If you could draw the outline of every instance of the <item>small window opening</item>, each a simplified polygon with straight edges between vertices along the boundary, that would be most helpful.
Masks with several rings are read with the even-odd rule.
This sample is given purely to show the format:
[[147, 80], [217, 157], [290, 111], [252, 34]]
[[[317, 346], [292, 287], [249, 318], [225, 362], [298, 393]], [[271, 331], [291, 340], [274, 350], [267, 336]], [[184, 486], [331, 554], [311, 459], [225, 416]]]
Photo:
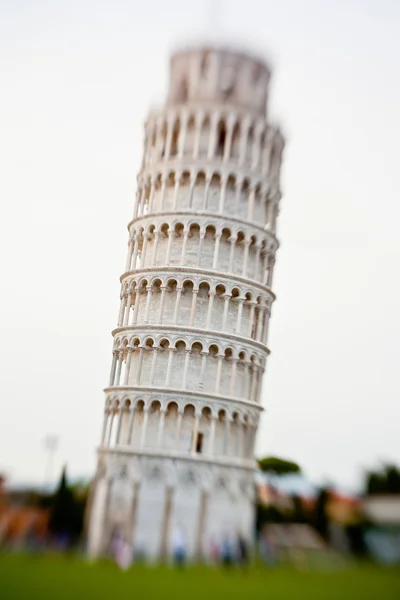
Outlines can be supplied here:
[[199, 432], [198, 434], [197, 432], [196, 445], [196, 453], [202, 453], [203, 444], [204, 434]]
[[226, 131], [224, 123], [221, 123], [218, 132], [217, 146], [217, 150], [216, 152], [218, 156], [223, 156], [226, 138]]

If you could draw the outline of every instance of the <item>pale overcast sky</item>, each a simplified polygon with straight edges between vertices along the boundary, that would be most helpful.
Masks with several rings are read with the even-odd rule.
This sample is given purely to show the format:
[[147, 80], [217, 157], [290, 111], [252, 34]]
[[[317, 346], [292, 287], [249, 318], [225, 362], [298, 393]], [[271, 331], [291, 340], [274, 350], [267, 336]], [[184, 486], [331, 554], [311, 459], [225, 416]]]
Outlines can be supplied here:
[[[61, 438], [53, 472], [55, 478], [66, 461], [72, 476], [91, 476], [95, 466], [95, 447], [100, 437], [104, 400], [103, 387], [107, 384], [111, 362], [112, 330], [116, 323], [119, 304], [119, 276], [125, 266], [128, 222], [132, 214], [136, 177], [141, 158], [143, 121], [151, 104], [162, 101], [166, 86], [170, 49], [210, 30], [211, 2], [91, 0], [0, 0], [0, 194], [2, 205], [1, 237], [1, 357], [0, 469], [14, 482], [29, 481], [43, 482], [45, 467], [44, 436], [52, 432]], [[221, 4], [218, 18], [221, 37], [241, 41], [270, 57], [275, 71], [271, 84], [271, 115], [280, 122], [287, 138], [282, 183], [284, 196], [277, 230], [281, 243], [276, 265], [274, 287], [277, 295], [268, 339], [271, 350], [263, 394], [265, 408], [256, 448], [260, 455], [275, 454], [297, 460], [310, 478], [318, 482], [327, 478], [348, 486], [359, 483], [363, 467], [375, 467], [381, 459], [400, 462], [400, 305], [399, 260], [400, 186], [398, 172], [400, 128], [400, 3], [396, 0], [231, 0]]]

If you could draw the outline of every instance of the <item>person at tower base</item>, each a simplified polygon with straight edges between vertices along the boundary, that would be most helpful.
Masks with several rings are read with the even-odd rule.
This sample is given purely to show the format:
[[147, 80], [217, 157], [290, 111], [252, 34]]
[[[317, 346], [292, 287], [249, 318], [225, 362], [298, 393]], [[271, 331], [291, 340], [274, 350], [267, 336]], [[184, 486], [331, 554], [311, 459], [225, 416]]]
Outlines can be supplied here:
[[186, 557], [186, 549], [185, 538], [184, 533], [181, 527], [178, 527], [175, 532], [174, 541], [174, 560], [176, 565], [180, 567], [184, 565]]
[[240, 566], [245, 567], [248, 565], [249, 559], [249, 555], [247, 543], [244, 537], [240, 534], [239, 534], [237, 542], [237, 548], [238, 562]]

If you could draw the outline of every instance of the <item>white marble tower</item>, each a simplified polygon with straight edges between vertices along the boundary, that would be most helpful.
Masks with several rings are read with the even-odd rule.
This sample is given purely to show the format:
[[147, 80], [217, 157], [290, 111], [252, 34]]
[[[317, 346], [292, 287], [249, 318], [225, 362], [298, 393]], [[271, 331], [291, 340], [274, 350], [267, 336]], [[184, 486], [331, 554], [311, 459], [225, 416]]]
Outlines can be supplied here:
[[276, 226], [280, 198], [279, 177], [284, 142], [279, 130], [268, 123], [266, 110], [270, 72], [265, 63], [249, 55], [228, 49], [211, 47], [186, 50], [172, 55], [168, 98], [162, 109], [151, 113], [146, 121], [143, 163], [138, 179], [137, 201], [129, 228], [128, 253], [125, 270], [121, 278], [121, 302], [117, 327], [113, 331], [113, 357], [110, 380], [106, 392], [105, 415], [89, 519], [89, 554], [96, 556], [107, 552], [113, 532], [118, 529], [138, 552], [144, 552], [149, 559], [167, 558], [171, 553], [174, 527], [184, 531], [190, 557], [206, 558], [210, 541], [241, 532], [250, 541], [253, 536], [254, 468], [254, 443], [262, 407], [260, 403], [261, 383], [269, 351], [266, 344], [273, 293], [271, 288], [277, 243]]

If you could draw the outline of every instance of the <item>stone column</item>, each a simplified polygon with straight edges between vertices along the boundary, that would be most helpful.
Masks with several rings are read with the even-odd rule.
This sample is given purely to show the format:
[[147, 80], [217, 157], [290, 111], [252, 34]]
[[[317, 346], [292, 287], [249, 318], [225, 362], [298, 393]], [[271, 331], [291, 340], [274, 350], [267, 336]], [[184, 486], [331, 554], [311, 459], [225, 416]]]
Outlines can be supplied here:
[[205, 232], [206, 231], [200, 230], [199, 241], [198, 253], [197, 258], [197, 267], [199, 267], [199, 269], [201, 265], [202, 251], [204, 242]]
[[169, 117], [167, 121], [167, 134], [165, 150], [165, 160], [167, 160], [170, 158], [172, 137], [174, 126], [174, 119], [173, 117]]
[[153, 385], [154, 383], [154, 379], [156, 367], [157, 358], [158, 348], [157, 346], [153, 346], [152, 349], [152, 360], [150, 376], [150, 385]]
[[106, 436], [108, 421], [108, 410], [106, 409], [104, 413], [103, 427], [102, 431], [101, 440], [101, 444], [102, 446], [105, 445]]
[[182, 291], [182, 286], [180, 286], [176, 288], [176, 299], [175, 308], [174, 312], [173, 323], [176, 324], [178, 319], [180, 302]]
[[156, 230], [154, 233], [154, 245], [152, 261], [152, 266], [154, 266], [156, 265], [157, 253], [158, 248], [159, 240], [160, 233]]
[[133, 401], [130, 407], [130, 418], [128, 434], [127, 445], [130, 445], [132, 442], [133, 429], [134, 425], [135, 415], [135, 407], [133, 403]]
[[162, 443], [164, 431], [165, 419], [165, 413], [166, 413], [165, 409], [160, 409], [160, 418], [158, 430], [157, 439], [157, 446], [158, 448], [162, 447]]
[[117, 322], [118, 327], [121, 327], [123, 324], [124, 319], [125, 303], [125, 298], [123, 294], [122, 293], [121, 298], [120, 309], [118, 319], [118, 324]]
[[135, 198], [135, 202], [133, 216], [133, 220], [137, 218], [138, 216], [140, 201], [140, 187], [141, 183], [142, 182], [138, 181], [138, 187]]
[[274, 260], [271, 258], [269, 262], [267, 285], [269, 287], [273, 286], [272, 285], [272, 278], [273, 274]]
[[251, 242], [250, 240], [246, 239], [244, 241], [244, 253], [243, 262], [242, 273], [242, 277], [246, 277], [247, 273], [247, 265], [248, 261], [249, 249]]
[[117, 363], [118, 357], [118, 351], [113, 351], [113, 356], [111, 370], [110, 374], [109, 385], [110, 387], [114, 385], [115, 376]]
[[234, 215], [237, 216], [239, 212], [240, 202], [243, 184], [243, 180], [242, 178], [238, 178], [236, 182], [235, 207], [234, 205]]
[[197, 539], [196, 548], [196, 557], [198, 562], [202, 561], [203, 555], [203, 540], [205, 532], [207, 520], [207, 513], [208, 499], [209, 495], [206, 490], [202, 489], [201, 492], [200, 502], [199, 515], [197, 523], [197, 528], [196, 541]]
[[172, 246], [172, 243], [174, 235], [174, 231], [170, 228], [169, 227], [168, 234], [168, 240], [166, 256], [166, 263], [164, 263], [168, 266], [170, 262], [170, 258]]
[[161, 201], [160, 199], [161, 206], [160, 208], [162, 212], [164, 209], [165, 195], [166, 191], [167, 177], [165, 173], [163, 175], [162, 173], [161, 186]]
[[242, 122], [241, 133], [239, 163], [240, 167], [244, 164], [247, 152], [248, 133], [250, 128], [250, 120], [245, 118]]
[[137, 287], [136, 289], [135, 300], [134, 308], [133, 312], [132, 325], [137, 325], [139, 307], [140, 303], [140, 288]]
[[200, 418], [200, 416], [196, 411], [195, 416], [193, 430], [192, 445], [191, 450], [192, 454], [196, 454], [196, 450], [197, 438], [198, 431]]
[[114, 418], [115, 415], [114, 410], [111, 410], [110, 415], [110, 428], [109, 428], [107, 445], [109, 448], [111, 444], [111, 439], [113, 426]]
[[119, 445], [120, 441], [120, 437], [121, 429], [123, 414], [124, 410], [122, 404], [120, 404], [119, 409], [118, 421], [116, 437], [116, 445]]
[[254, 279], [256, 280], [258, 279], [259, 263], [260, 259], [261, 247], [259, 244], [255, 244], [254, 247], [255, 254], [254, 269]]
[[213, 303], [215, 294], [214, 293], [210, 291], [209, 294], [209, 300], [207, 316], [206, 321], [206, 329], [210, 329], [211, 325], [211, 320], [213, 308]]
[[168, 358], [167, 368], [165, 386], [168, 387], [169, 387], [170, 383], [170, 378], [172, 366], [172, 363], [173, 353], [176, 351], [175, 348], [168, 348], [169, 353]]
[[263, 320], [263, 316], [264, 306], [260, 305], [258, 307], [257, 324], [256, 337], [256, 341], [261, 341], [262, 333]]
[[207, 210], [208, 198], [211, 181], [211, 179], [208, 173], [206, 175], [206, 180], [204, 194], [203, 207], [203, 211], [205, 211]]
[[262, 150], [261, 145], [261, 141], [264, 127], [263, 123], [259, 123], [256, 127], [255, 136], [255, 140], [253, 148], [252, 161], [252, 168], [255, 169], [259, 166], [261, 153]]
[[186, 348], [185, 353], [185, 358], [183, 371], [182, 388], [186, 390], [187, 384], [187, 378], [189, 363], [190, 356], [191, 354], [191, 350]]
[[193, 159], [197, 159], [199, 154], [199, 149], [201, 132], [202, 128], [203, 115], [204, 114], [200, 113], [196, 115], [195, 126], [195, 133], [193, 151]]
[[149, 410], [146, 406], [143, 410], [144, 415], [142, 428], [142, 432], [140, 444], [140, 449], [144, 448], [145, 444], [147, 430], [148, 420], [148, 414]]
[[152, 213], [153, 211], [154, 200], [155, 190], [155, 179], [153, 174], [152, 173], [151, 179], [151, 183], [149, 201], [149, 213]]
[[227, 321], [229, 308], [229, 303], [232, 295], [227, 293], [223, 295], [224, 299], [224, 306], [222, 322], [222, 328], [221, 326], [222, 331], [225, 331], [227, 325]]
[[245, 300], [245, 298], [243, 297], [239, 297], [237, 298], [238, 306], [237, 320], [236, 323], [235, 332], [236, 334], [240, 334], [241, 330], [242, 318], [243, 304]]
[[176, 435], [175, 433], [176, 440], [175, 442], [176, 450], [179, 451], [180, 436], [182, 421], [183, 416], [182, 411], [178, 410], [178, 415], [176, 427]]
[[264, 317], [263, 329], [262, 334], [261, 340], [264, 345], [267, 341], [269, 324], [271, 313], [270, 309], [266, 306]]
[[193, 203], [193, 197], [196, 179], [196, 173], [193, 173], [193, 171], [190, 175], [190, 180], [189, 199], [189, 207], [191, 210]]
[[231, 273], [233, 272], [234, 256], [235, 251], [236, 239], [237, 239], [235, 235], [231, 235], [229, 239], [230, 245], [230, 254], [229, 259], [228, 272]]
[[247, 219], [250, 221], [254, 220], [253, 219], [253, 214], [254, 210], [255, 198], [256, 189], [254, 184], [251, 185], [249, 192], [248, 202], [248, 206]]
[[147, 182], [143, 182], [143, 184], [141, 196], [140, 200], [139, 211], [138, 216], [142, 216], [144, 213], [144, 209], [146, 196], [147, 188]]
[[237, 397], [237, 394], [235, 394], [236, 374], [237, 365], [238, 359], [234, 357], [231, 358], [232, 364], [232, 368], [230, 382], [230, 387], [229, 394], [234, 396], [236, 395]]
[[225, 144], [223, 160], [226, 161], [224, 162], [229, 161], [231, 155], [232, 141], [233, 132], [235, 123], [233, 119], [229, 117], [227, 124], [227, 132]]
[[143, 239], [142, 250], [141, 255], [140, 268], [144, 268], [145, 264], [146, 253], [148, 240], [148, 236], [147, 233], [144, 233], [143, 235]]
[[140, 385], [141, 381], [142, 370], [143, 362], [143, 355], [144, 347], [140, 345], [138, 346], [139, 352], [139, 358], [137, 376], [137, 385]]
[[127, 354], [127, 358], [125, 372], [124, 380], [123, 385], [128, 385], [130, 373], [131, 364], [132, 354], [133, 349], [130, 347], [128, 347]]
[[166, 289], [167, 289], [165, 285], [162, 285], [161, 288], [161, 294], [159, 312], [158, 319], [158, 323], [161, 324], [162, 322], [163, 315], [165, 302]]
[[198, 292], [198, 288], [193, 288], [192, 295], [192, 300], [190, 316], [189, 323], [189, 327], [193, 327], [194, 326], [196, 310], [197, 298]]
[[144, 319], [144, 324], [148, 324], [150, 308], [152, 296], [152, 287], [153, 286], [150, 285], [146, 286], [147, 295]]
[[117, 370], [116, 379], [114, 385], [119, 386], [120, 384], [121, 371], [122, 367], [123, 357], [123, 350], [120, 350], [118, 354], [118, 366]]
[[180, 265], [183, 266], [186, 264], [186, 254], [187, 242], [189, 234], [189, 231], [185, 229], [183, 233], [183, 240], [181, 257], [180, 261]]
[[188, 116], [185, 112], [182, 116], [181, 126], [178, 147], [178, 158], [181, 159], [183, 158], [186, 139], [187, 133], [188, 120]]
[[132, 294], [130, 292], [127, 297], [127, 303], [126, 310], [124, 316], [123, 326], [125, 327], [128, 325], [130, 309], [131, 307]]
[[179, 190], [179, 189], [181, 174], [180, 172], [176, 172], [175, 175], [175, 183], [173, 201], [173, 211], [175, 211], [177, 206], [177, 201]]
[[210, 126], [210, 136], [208, 152], [208, 159], [214, 159], [217, 138], [217, 134], [220, 115], [218, 114], [214, 114], [211, 121]]
[[231, 426], [230, 425], [230, 419], [229, 415], [225, 412], [225, 426], [224, 445], [223, 454], [225, 455], [229, 455], [229, 451], [230, 433]]
[[139, 248], [139, 239], [140, 235], [139, 234], [135, 234], [134, 241], [134, 247], [132, 261], [132, 265], [131, 270], [136, 270], [136, 266]]
[[216, 417], [213, 415], [211, 415], [210, 432], [209, 438], [208, 453], [209, 456], [213, 456], [214, 452], [215, 435], [216, 423]]
[[214, 237], [215, 241], [215, 245], [214, 252], [213, 260], [212, 269], [217, 269], [218, 261], [219, 247], [220, 245], [221, 233], [216, 233]]
[[249, 322], [248, 337], [251, 338], [252, 336], [254, 322], [255, 312], [255, 308], [257, 304], [255, 301], [251, 301], [248, 303], [250, 307]]
[[254, 402], [256, 402], [256, 394], [258, 378], [258, 367], [259, 366], [254, 363], [253, 363], [251, 371], [251, 380], [250, 393], [250, 397], [249, 399]]
[[201, 354], [202, 358], [201, 363], [200, 373], [199, 384], [199, 388], [201, 391], [204, 387], [204, 381], [206, 369], [207, 360], [208, 352], [206, 351], [202, 351]]
[[243, 458], [243, 423], [241, 419], [239, 419], [237, 423], [237, 455], [239, 458]]
[[129, 239], [128, 246], [128, 252], [125, 270], [125, 272], [129, 272], [131, 269], [130, 267], [132, 258], [133, 250], [133, 240], [131, 239]]
[[222, 362], [224, 358], [224, 356], [225, 355], [219, 354], [217, 358], [218, 362], [217, 367], [217, 371], [215, 383], [215, 393], [218, 394], [220, 393], [221, 373], [222, 369]]
[[227, 181], [226, 177], [222, 177], [221, 180], [221, 187], [220, 192], [219, 207], [218, 212], [221, 214], [225, 213], [224, 212], [225, 197], [226, 193]]

